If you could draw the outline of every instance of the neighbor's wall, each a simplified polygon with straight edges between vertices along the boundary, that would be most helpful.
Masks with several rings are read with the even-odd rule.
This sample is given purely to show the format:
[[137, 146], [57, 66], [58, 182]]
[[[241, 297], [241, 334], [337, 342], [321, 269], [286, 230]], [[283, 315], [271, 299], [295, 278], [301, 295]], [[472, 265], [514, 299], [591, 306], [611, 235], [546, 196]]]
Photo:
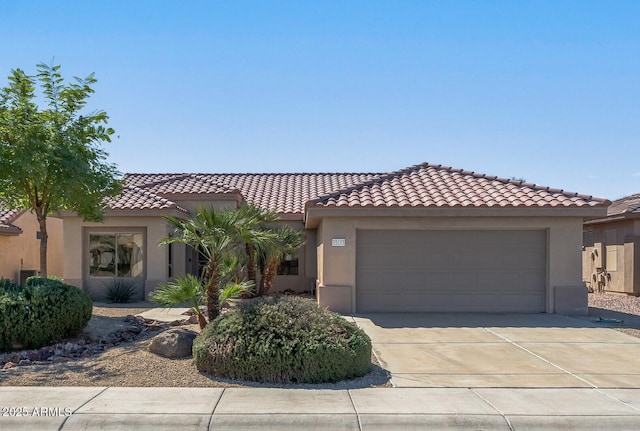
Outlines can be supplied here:
[[635, 295], [640, 295], [640, 272], [638, 271], [640, 263], [640, 220], [622, 220], [620, 221], [588, 225], [583, 231], [583, 279], [589, 288], [595, 291], [608, 291], [624, 293]]
[[[135, 283], [138, 290], [138, 299], [147, 299], [150, 292], [154, 290], [159, 282], [168, 281], [168, 246], [158, 244], [160, 240], [167, 237], [170, 231], [168, 224], [162, 217], [149, 217], [124, 216], [120, 217], [106, 217], [102, 223], [85, 222], [79, 217], [64, 217], [64, 277], [67, 282], [82, 288], [87, 291], [96, 299], [104, 299], [111, 277], [89, 277], [88, 238], [90, 233], [103, 232], [127, 232], [138, 231], [144, 233], [144, 269], [143, 276], [130, 280]], [[180, 257], [173, 255], [174, 262], [178, 261]]]
[[[16, 236], [0, 235], [0, 277], [7, 278], [19, 282], [20, 270], [40, 270], [40, 242], [35, 235], [40, 230], [36, 215], [26, 211], [15, 220], [12, 224], [22, 229], [22, 233]], [[48, 275], [63, 277], [63, 220], [51, 216], [47, 218], [48, 246], [47, 259]]]
[[[439, 229], [443, 230], [460, 229], [543, 229], [548, 231], [547, 250], [547, 312], [554, 313], [554, 288], [566, 286], [583, 286], [581, 272], [582, 217], [427, 217], [421, 218], [383, 217], [366, 217], [354, 218], [324, 217], [317, 231], [318, 299], [320, 304], [335, 307], [334, 301], [336, 297], [344, 298], [343, 294], [326, 288], [337, 286], [341, 287], [340, 291], [344, 293], [344, 288], [350, 289], [351, 303], [351, 311], [355, 312], [357, 308], [356, 299], [357, 282], [356, 277], [356, 245], [358, 229], [381, 230], [422, 230]], [[331, 238], [345, 238], [345, 247], [331, 247]], [[323, 300], [323, 292], [332, 297]]]

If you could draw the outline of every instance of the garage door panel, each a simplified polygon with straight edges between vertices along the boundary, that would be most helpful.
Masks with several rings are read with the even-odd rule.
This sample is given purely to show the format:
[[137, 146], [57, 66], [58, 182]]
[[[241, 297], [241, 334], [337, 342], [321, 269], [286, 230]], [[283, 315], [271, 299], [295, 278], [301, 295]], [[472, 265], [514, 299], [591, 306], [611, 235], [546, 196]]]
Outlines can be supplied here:
[[544, 265], [544, 255], [541, 255], [539, 250], [519, 250], [521, 251], [515, 250], [503, 251], [498, 255], [497, 266], [502, 267], [509, 266], [515, 268], [539, 268]]
[[358, 311], [435, 311], [518, 312], [543, 312], [545, 308], [546, 268], [546, 231], [358, 231], [357, 249], [356, 298]]

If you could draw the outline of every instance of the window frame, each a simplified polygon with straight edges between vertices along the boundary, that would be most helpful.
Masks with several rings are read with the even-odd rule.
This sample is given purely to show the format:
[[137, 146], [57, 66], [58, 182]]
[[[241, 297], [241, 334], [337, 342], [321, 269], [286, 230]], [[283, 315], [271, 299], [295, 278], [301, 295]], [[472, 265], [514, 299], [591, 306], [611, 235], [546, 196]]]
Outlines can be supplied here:
[[[83, 254], [85, 277], [89, 279], [111, 279], [115, 278], [126, 279], [137, 279], [146, 278], [146, 273], [147, 237], [145, 227], [138, 227], [130, 228], [118, 227], [113, 229], [97, 228], [86, 228], [85, 236], [85, 245]], [[141, 235], [141, 245], [139, 246], [141, 253], [141, 259], [142, 269], [139, 275], [134, 276], [130, 275], [131, 266], [128, 271], [129, 275], [118, 275], [118, 235], [134, 235], [136, 234]], [[96, 275], [92, 273], [91, 256], [91, 236], [113, 236], [115, 245], [114, 262], [114, 270], [113, 275]]]
[[[298, 253], [293, 254], [289, 255], [283, 257], [278, 267], [277, 272], [277, 276], [290, 276], [295, 277], [300, 275], [300, 257]], [[297, 269], [295, 274], [290, 273], [286, 273], [285, 270], [287, 267], [286, 262], [294, 262], [294, 261], [298, 263], [293, 267], [290, 263], [288, 267], [289, 271], [294, 267]], [[290, 256], [290, 260], [286, 258]]]

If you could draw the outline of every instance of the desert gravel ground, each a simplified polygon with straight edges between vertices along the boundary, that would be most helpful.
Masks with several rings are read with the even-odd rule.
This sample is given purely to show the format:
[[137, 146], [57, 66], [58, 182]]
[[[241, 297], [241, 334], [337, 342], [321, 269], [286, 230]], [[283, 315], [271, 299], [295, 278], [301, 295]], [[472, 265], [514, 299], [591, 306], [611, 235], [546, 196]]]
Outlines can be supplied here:
[[[387, 371], [374, 364], [370, 373], [360, 378], [334, 384], [310, 385], [288, 385], [260, 384], [222, 379], [199, 372], [194, 365], [192, 358], [178, 359], [168, 359], [155, 355], [147, 350], [150, 341], [158, 332], [142, 335], [136, 340], [109, 349], [103, 353], [89, 358], [57, 364], [22, 366], [0, 371], [0, 386], [105, 386], [128, 387], [233, 387], [252, 386], [341, 389], [380, 386], [389, 386]], [[148, 303], [139, 303], [122, 305], [110, 304], [94, 305], [93, 315], [100, 318], [92, 321], [108, 326], [110, 322], [115, 326], [123, 322], [126, 316], [139, 314], [155, 305]], [[198, 331], [198, 325], [188, 325], [189, 329]]]
[[[109, 349], [101, 354], [85, 359], [50, 365], [37, 365], [17, 367], [6, 370], [0, 370], [0, 386], [96, 386], [141, 387], [222, 387], [261, 386], [280, 387], [284, 385], [266, 385], [221, 379], [198, 372], [191, 358], [179, 359], [167, 359], [148, 352], [147, 347], [154, 333], [142, 335], [139, 339]], [[589, 315], [583, 318], [604, 327], [609, 327], [640, 338], [640, 299], [635, 297], [610, 293], [591, 293], [589, 297]], [[123, 322], [126, 315], [136, 315], [152, 307], [152, 303], [121, 304], [98, 304], [94, 306], [94, 316], [99, 317], [91, 322], [89, 326], [97, 322], [104, 327], [98, 329], [109, 331], [109, 323], [115, 327]], [[387, 372], [375, 364], [375, 357], [374, 362], [372, 372], [361, 378], [336, 384], [314, 385], [286, 385], [286, 387], [304, 387], [340, 389], [379, 386], [389, 386]], [[598, 322], [599, 318], [614, 319], [621, 322]], [[189, 328], [198, 331], [197, 325], [190, 325]]]
[[[640, 337], [640, 298], [623, 294], [611, 293], [589, 293], [589, 308], [588, 319], [601, 326], [609, 327], [636, 337]], [[613, 322], [609, 323], [598, 322], [599, 318], [608, 319], [615, 319], [621, 323]]]

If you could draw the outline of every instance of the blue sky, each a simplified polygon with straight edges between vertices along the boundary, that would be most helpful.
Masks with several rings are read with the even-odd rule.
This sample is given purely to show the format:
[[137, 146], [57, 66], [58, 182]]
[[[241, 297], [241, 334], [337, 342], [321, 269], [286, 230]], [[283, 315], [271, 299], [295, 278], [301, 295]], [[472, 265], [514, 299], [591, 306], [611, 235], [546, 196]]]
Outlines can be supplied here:
[[636, 1], [307, 1], [59, 1], [4, 2], [0, 12], [0, 85], [5, 87], [10, 70], [19, 67], [32, 74], [38, 62], [61, 64], [64, 77], [96, 75], [98, 82], [90, 107], [105, 110], [119, 138], [104, 147], [123, 172], [388, 172], [423, 162], [441, 164], [613, 199], [640, 191], [640, 2]]

